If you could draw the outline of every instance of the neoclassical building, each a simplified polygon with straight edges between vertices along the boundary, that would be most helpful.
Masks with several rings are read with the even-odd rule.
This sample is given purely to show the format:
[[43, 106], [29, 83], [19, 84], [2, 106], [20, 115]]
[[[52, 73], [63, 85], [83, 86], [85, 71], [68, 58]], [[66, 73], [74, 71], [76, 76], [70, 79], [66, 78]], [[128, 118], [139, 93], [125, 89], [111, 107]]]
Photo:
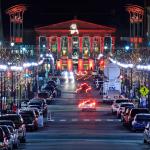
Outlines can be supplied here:
[[66, 70], [71, 71], [75, 69], [82, 70], [93, 70], [94, 68], [95, 63], [97, 63], [97, 59], [100, 53], [104, 53], [106, 51], [104, 50], [114, 51], [115, 41], [115, 35], [116, 29], [114, 28], [96, 24], [76, 19], [75, 19], [63, 22], [42, 27], [39, 27], [35, 29], [37, 42], [39, 48], [39, 52], [42, 54], [47, 52], [50, 51], [52, 52], [55, 58], [56, 64], [56, 68], [59, 70]]

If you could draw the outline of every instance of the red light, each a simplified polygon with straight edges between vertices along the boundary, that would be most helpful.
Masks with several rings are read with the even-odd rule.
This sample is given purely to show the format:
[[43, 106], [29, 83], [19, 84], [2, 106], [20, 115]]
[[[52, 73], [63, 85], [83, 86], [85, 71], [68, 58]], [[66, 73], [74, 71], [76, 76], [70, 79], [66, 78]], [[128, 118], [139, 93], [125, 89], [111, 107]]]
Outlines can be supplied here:
[[78, 61], [78, 71], [82, 71], [83, 69], [83, 61], [84, 60], [80, 59]]
[[68, 62], [68, 71], [72, 71], [72, 59], [68, 59], [67, 64]]
[[63, 61], [59, 60], [58, 59], [57, 63], [56, 67], [57, 65], [57, 70], [61, 70], [62, 66], [62, 62]]

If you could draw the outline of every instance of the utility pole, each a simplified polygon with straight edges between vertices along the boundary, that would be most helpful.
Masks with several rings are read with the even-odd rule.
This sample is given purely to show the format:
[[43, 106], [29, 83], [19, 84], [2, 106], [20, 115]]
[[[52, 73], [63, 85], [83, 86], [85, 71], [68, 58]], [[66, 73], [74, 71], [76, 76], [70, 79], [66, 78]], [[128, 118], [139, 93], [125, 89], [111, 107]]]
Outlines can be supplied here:
[[3, 29], [2, 16], [2, 9], [1, 5], [2, 1], [1, 3], [2, 0], [0, 0], [0, 42], [3, 42], [4, 40], [3, 33]]

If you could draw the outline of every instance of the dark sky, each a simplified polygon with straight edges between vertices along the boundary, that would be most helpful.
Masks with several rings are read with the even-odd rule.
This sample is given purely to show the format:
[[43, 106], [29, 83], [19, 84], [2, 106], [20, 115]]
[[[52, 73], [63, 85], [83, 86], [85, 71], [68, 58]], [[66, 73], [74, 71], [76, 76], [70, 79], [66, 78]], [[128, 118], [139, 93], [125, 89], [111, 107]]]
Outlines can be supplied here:
[[128, 4], [135, 4], [143, 6], [144, 2], [144, 0], [2, 0], [2, 6], [3, 20], [5, 32], [5, 35], [7, 30], [9, 27], [9, 17], [5, 14], [5, 10], [11, 6], [15, 4], [23, 3], [27, 5], [28, 9], [25, 13], [24, 16], [24, 27], [27, 29], [33, 28], [37, 26], [41, 26], [59, 22], [68, 20], [73, 19], [74, 16], [77, 16], [77, 18], [83, 20], [92, 22], [104, 25], [108, 25], [116, 27], [120, 32], [125, 32], [128, 27], [128, 14], [125, 10], [125, 5]]

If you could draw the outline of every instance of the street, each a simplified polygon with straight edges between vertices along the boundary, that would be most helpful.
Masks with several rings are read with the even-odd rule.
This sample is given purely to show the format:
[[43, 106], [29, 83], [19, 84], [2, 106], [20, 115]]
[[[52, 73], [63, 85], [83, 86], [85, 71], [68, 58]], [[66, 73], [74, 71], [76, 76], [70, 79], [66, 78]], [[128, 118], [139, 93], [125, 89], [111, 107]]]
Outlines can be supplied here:
[[[27, 133], [27, 143], [21, 145], [20, 149], [35, 150], [47, 150], [51, 149], [56, 150], [76, 150], [80, 149], [85, 150], [100, 150], [98, 149], [107, 150], [124, 150], [128, 149], [135, 150], [149, 150], [150, 146], [143, 143], [143, 136], [142, 132], [135, 133], [123, 127], [119, 119], [118, 119], [113, 115], [111, 113], [110, 105], [99, 103], [98, 107], [96, 112], [84, 112], [80, 111], [77, 107], [77, 102], [78, 96], [74, 92], [74, 88], [64, 87], [64, 91], [61, 98], [56, 98], [49, 107], [50, 116], [50, 120], [46, 124], [44, 128], [39, 130], [36, 132], [31, 132]], [[96, 90], [93, 90], [94, 95], [95, 94]]]

